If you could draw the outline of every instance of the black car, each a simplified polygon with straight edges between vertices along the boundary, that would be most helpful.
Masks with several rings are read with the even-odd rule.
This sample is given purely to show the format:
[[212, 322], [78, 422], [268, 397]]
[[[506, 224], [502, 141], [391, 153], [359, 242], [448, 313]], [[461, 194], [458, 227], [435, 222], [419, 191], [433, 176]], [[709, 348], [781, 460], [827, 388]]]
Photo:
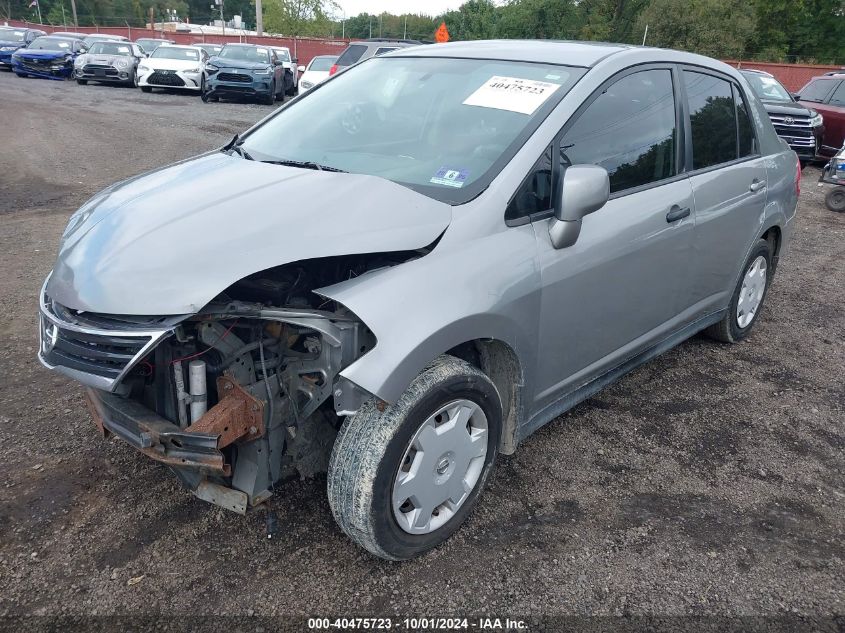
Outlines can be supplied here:
[[749, 69], [740, 70], [764, 106], [778, 134], [798, 155], [802, 165], [817, 159], [824, 130], [822, 115], [817, 112], [798, 103], [780, 82], [767, 72]]

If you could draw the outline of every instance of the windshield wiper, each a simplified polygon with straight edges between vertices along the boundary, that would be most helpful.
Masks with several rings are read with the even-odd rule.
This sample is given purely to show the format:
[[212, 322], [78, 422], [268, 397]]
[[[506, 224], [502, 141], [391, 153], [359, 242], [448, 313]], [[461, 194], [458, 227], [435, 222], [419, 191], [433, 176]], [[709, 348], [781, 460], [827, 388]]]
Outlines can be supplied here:
[[310, 161], [282, 160], [263, 160], [259, 162], [271, 164], [287, 166], [332, 172], [347, 173], [345, 170], [329, 166], [323, 165]]
[[243, 141], [241, 141], [239, 135], [236, 133], [231, 141], [221, 149], [221, 151], [228, 152], [235, 152], [247, 160], [255, 160], [247, 151], [242, 148]]

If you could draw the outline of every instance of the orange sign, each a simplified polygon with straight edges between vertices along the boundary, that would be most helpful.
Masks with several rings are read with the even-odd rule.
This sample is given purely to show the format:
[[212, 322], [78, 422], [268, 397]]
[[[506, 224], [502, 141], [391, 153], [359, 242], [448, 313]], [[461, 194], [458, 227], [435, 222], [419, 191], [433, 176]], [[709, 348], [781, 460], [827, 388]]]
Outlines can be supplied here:
[[449, 34], [444, 20], [438, 28], [435, 34], [435, 41], [438, 43], [444, 43], [449, 41]]

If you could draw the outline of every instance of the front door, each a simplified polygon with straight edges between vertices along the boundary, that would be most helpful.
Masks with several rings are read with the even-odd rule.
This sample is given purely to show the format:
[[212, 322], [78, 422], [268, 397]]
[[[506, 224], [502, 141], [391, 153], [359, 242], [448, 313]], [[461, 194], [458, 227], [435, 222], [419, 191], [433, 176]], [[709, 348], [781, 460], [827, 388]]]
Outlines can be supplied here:
[[562, 164], [597, 164], [609, 170], [612, 197], [602, 209], [584, 218], [580, 235], [575, 245], [556, 250], [549, 237], [551, 219], [534, 222], [542, 286], [538, 377], [533, 410], [539, 410], [651, 345], [681, 325], [692, 300], [688, 290], [691, 264], [690, 257], [695, 222], [691, 182], [681, 172], [680, 113], [676, 97], [677, 72], [670, 66], [652, 66], [626, 71], [602, 86], [564, 129], [558, 144]]

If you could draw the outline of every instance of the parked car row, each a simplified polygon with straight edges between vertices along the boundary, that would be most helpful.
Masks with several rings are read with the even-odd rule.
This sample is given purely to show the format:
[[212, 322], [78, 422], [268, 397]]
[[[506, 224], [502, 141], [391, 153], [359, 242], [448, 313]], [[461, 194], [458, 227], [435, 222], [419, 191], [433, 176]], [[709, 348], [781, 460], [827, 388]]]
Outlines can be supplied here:
[[122, 36], [105, 34], [87, 35], [81, 33], [61, 32], [48, 35], [41, 30], [0, 27], [0, 67], [7, 67], [21, 77], [34, 77], [63, 80], [74, 79], [82, 86], [90, 82], [126, 84], [150, 93], [154, 88], [187, 90], [201, 94], [204, 102], [215, 101], [227, 96], [250, 97], [268, 105], [298, 93], [298, 74], [308, 75], [303, 83], [307, 90], [328, 77], [330, 68], [337, 58], [333, 56], [317, 56], [307, 66], [297, 66], [287, 47], [250, 44], [213, 44], [179, 45], [168, 39], [141, 38], [133, 42]]
[[743, 69], [742, 73], [764, 106], [778, 134], [798, 155], [802, 165], [815, 160], [826, 160], [837, 153], [845, 141], [845, 72], [829, 73], [812, 79], [798, 93], [791, 93], [771, 74], [761, 70]]

